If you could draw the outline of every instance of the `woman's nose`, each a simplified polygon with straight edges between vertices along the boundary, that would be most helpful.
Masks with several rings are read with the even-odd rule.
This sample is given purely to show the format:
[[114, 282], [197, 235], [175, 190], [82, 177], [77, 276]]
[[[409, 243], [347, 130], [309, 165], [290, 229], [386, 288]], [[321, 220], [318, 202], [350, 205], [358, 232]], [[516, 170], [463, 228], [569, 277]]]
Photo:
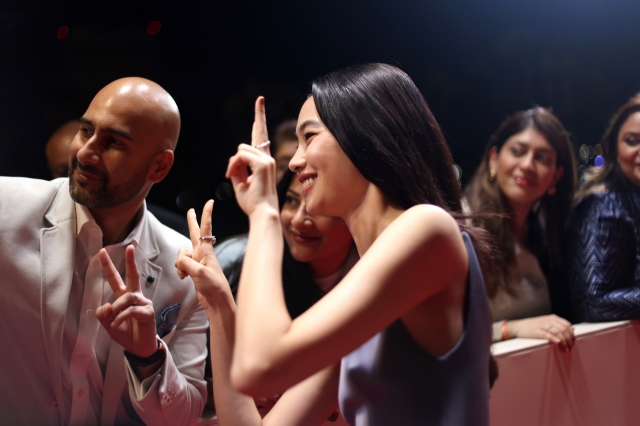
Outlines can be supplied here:
[[525, 170], [534, 171], [535, 171], [535, 165], [534, 156], [532, 152], [529, 153], [523, 157], [520, 163], [520, 167]]
[[294, 155], [289, 163], [289, 169], [292, 171], [297, 173], [303, 170], [306, 165], [306, 161], [303, 154], [303, 150], [298, 146]]
[[301, 203], [292, 220], [292, 224], [297, 228], [302, 228], [309, 227], [313, 225], [311, 218], [306, 211], [305, 202]]

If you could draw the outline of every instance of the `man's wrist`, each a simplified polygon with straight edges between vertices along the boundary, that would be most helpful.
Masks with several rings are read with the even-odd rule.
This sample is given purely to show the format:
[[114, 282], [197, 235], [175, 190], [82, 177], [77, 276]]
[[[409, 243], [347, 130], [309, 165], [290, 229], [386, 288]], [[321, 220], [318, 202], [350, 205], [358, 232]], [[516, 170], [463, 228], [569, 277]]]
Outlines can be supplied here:
[[158, 345], [157, 349], [154, 353], [147, 357], [141, 357], [131, 353], [123, 349], [124, 355], [131, 365], [135, 367], [147, 367], [156, 363], [166, 358], [166, 349], [164, 343], [158, 337], [156, 340]]

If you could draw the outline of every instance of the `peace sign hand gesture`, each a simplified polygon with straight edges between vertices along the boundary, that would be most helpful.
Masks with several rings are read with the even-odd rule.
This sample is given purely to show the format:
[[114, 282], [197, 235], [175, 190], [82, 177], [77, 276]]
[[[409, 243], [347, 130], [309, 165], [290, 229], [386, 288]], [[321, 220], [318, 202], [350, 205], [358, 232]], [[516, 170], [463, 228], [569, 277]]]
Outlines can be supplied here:
[[104, 248], [100, 250], [99, 254], [105, 275], [113, 291], [115, 298], [113, 304], [107, 303], [96, 310], [96, 316], [113, 340], [122, 346], [129, 353], [145, 358], [150, 356], [156, 352], [158, 348], [154, 309], [151, 300], [144, 297], [140, 290], [140, 280], [135, 258], [135, 249], [133, 245], [129, 245], [126, 249], [125, 257], [126, 273], [126, 286]]
[[[265, 112], [264, 97], [258, 97], [255, 104], [255, 116], [253, 125], [251, 146], [244, 144], [239, 145], [237, 153], [230, 158], [226, 175], [232, 181], [237, 201], [242, 209], [250, 218], [254, 213], [265, 209], [278, 211], [278, 206], [276, 190], [276, 168], [274, 159], [270, 156]], [[251, 175], [247, 172], [247, 167], [252, 171]]]
[[195, 285], [199, 301], [205, 310], [209, 310], [219, 301], [232, 299], [229, 284], [216, 258], [211, 238], [212, 234], [212, 227], [211, 220], [213, 205], [213, 200], [209, 200], [204, 206], [201, 221], [201, 227], [198, 225], [196, 215], [193, 209], [188, 210], [187, 218], [193, 250], [192, 252], [183, 249], [179, 251], [176, 266], [178, 275], [182, 280], [187, 276], [191, 276]]

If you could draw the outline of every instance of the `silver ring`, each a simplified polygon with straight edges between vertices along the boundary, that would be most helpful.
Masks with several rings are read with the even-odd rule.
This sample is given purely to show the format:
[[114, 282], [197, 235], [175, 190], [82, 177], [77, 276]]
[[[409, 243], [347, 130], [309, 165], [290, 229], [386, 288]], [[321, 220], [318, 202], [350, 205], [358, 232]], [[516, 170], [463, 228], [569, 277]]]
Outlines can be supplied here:
[[550, 325], [547, 325], [546, 330], [548, 331], [552, 328], [552, 324], [548, 324]]
[[267, 141], [264, 142], [255, 146], [255, 148], [262, 148], [269, 147], [271, 143], [268, 139]]
[[203, 240], [210, 241], [212, 245], [215, 245], [216, 241], [216, 237], [214, 236], [204, 236], [199, 238], [199, 241], [205, 241]]
[[134, 292], [130, 293], [133, 295], [134, 299], [133, 305], [137, 305], [138, 297], [137, 299], [137, 294]]

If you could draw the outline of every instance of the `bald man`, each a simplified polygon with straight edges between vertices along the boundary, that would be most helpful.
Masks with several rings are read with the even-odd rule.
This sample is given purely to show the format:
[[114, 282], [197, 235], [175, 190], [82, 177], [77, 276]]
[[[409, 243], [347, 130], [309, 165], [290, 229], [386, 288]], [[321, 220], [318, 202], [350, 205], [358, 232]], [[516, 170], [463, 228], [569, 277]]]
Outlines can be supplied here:
[[[170, 95], [155, 82], [139, 78], [124, 78], [107, 85], [95, 97], [84, 114], [69, 149], [69, 177], [49, 181], [0, 177], [0, 310], [3, 320], [0, 329], [0, 421], [4, 424], [92, 425], [137, 424], [162, 425], [190, 425], [200, 417], [206, 398], [204, 375], [207, 318], [197, 299], [191, 279], [179, 280], [173, 267], [179, 248], [192, 248], [189, 240], [161, 224], [145, 207], [144, 200], [152, 185], [162, 180], [171, 169], [180, 128], [179, 110]], [[100, 249], [104, 248], [120, 277], [127, 273], [126, 286], [102, 270]], [[136, 313], [121, 324], [114, 324], [112, 315], [122, 313], [126, 308]], [[138, 266], [125, 268], [125, 252], [129, 263]]]
[[[47, 142], [45, 151], [47, 160], [48, 167], [53, 178], [68, 177], [69, 167], [69, 148], [74, 138], [78, 132], [81, 124], [80, 120], [73, 120], [65, 123], [56, 130]], [[187, 237], [190, 235], [185, 215], [179, 215], [169, 210], [157, 205], [147, 202], [146, 207], [160, 222]]]

